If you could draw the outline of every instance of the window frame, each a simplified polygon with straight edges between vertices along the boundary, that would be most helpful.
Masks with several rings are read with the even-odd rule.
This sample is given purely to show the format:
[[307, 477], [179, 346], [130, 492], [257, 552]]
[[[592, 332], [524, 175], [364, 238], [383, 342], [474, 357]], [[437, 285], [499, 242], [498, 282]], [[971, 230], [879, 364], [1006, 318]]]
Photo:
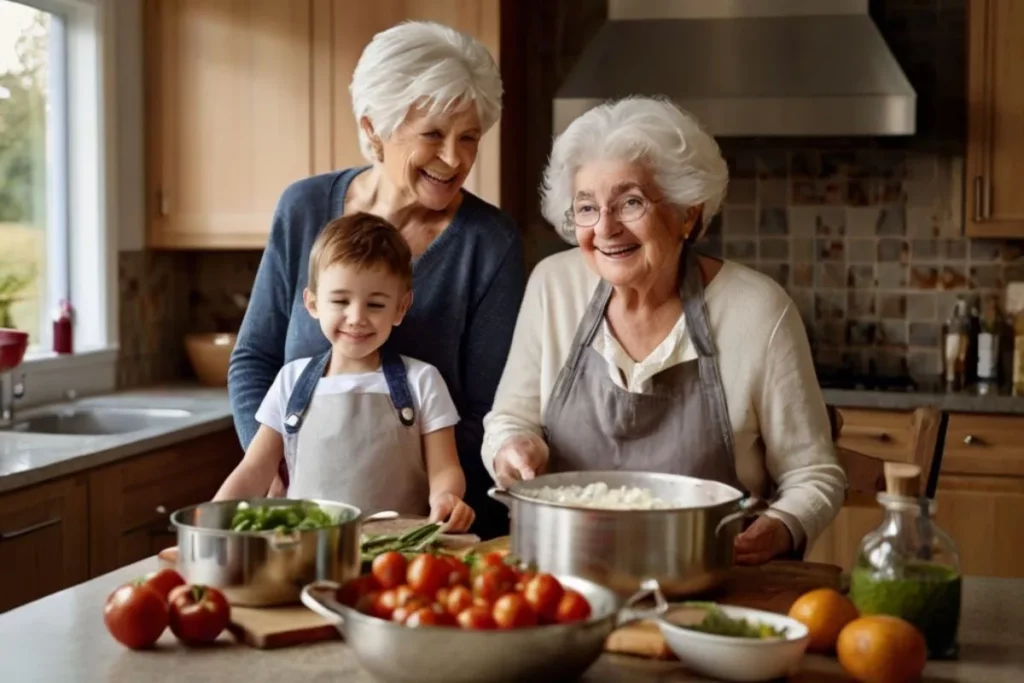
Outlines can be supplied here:
[[[116, 362], [118, 349], [118, 267], [116, 108], [114, 43], [114, 3], [109, 0], [13, 0], [20, 4], [53, 14], [57, 36], [51, 31], [50, 85], [55, 88], [50, 95], [65, 106], [52, 106], [47, 135], [56, 143], [47, 147], [47, 197], [50, 219], [47, 229], [47, 278], [39, 346], [30, 350], [19, 369], [22, 373], [65, 371]], [[74, 354], [61, 356], [52, 353], [52, 329], [48, 323], [60, 299], [68, 299], [74, 308]]]

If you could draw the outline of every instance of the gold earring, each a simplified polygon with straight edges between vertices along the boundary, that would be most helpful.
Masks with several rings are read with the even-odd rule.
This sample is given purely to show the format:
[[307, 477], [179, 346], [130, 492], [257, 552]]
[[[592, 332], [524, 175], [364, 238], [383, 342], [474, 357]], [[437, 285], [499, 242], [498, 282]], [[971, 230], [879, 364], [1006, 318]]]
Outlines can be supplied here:
[[378, 139], [373, 142], [373, 149], [375, 157], [378, 162], [383, 162], [383, 151], [382, 146]]

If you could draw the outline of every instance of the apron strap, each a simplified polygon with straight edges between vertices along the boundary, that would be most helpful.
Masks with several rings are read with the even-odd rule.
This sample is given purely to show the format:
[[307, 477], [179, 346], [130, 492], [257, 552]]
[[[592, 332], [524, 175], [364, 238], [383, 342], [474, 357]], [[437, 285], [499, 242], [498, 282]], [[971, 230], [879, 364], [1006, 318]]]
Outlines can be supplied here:
[[596, 333], [604, 317], [604, 313], [610, 299], [613, 290], [611, 284], [601, 278], [586, 311], [577, 328], [567, 360], [560, 371], [551, 395], [552, 402], [561, 402], [575, 380], [582, 355], [591, 344]]
[[683, 302], [687, 331], [697, 350], [699, 375], [704, 394], [709, 402], [710, 414], [726, 445], [731, 468], [735, 468], [734, 460], [735, 456], [734, 437], [724, 388], [717, 359], [715, 346], [705, 299], [705, 289], [698, 261], [699, 254], [692, 246], [684, 249], [680, 290]]
[[293, 388], [288, 400], [284, 425], [287, 434], [296, 434], [301, 426], [303, 417], [315, 392], [318, 382], [322, 378], [331, 359], [332, 351], [329, 349], [323, 353], [312, 358], [303, 370]]
[[416, 415], [414, 404], [408, 382], [406, 367], [400, 355], [393, 350], [381, 348], [380, 352], [382, 369], [386, 379], [392, 403], [398, 413], [401, 423], [406, 426], [410, 426], [415, 423]]

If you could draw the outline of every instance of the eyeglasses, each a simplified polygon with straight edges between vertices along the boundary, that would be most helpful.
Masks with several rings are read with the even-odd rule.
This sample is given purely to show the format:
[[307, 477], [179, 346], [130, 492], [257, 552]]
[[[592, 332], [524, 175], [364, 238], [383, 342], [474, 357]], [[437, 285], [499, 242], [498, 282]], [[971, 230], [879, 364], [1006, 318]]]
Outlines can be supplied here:
[[603, 212], [607, 211], [620, 222], [633, 222], [645, 216], [650, 206], [663, 200], [651, 200], [638, 195], [628, 195], [618, 199], [607, 207], [603, 208], [595, 202], [584, 200], [577, 203], [565, 212], [566, 227], [590, 228], [598, 223]]

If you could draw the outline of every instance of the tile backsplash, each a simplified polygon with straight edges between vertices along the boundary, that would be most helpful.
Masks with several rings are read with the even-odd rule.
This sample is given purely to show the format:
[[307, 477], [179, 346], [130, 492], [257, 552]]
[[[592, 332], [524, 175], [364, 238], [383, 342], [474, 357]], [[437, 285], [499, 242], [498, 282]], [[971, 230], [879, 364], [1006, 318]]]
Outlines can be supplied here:
[[957, 296], [1002, 295], [1007, 281], [1024, 280], [1024, 250], [1019, 242], [963, 238], [962, 157], [948, 154], [880, 149], [730, 149], [727, 141], [723, 146], [732, 173], [724, 210], [708, 230], [702, 245], [706, 251], [753, 267], [781, 283], [794, 299], [807, 326], [817, 362], [824, 365], [844, 364], [855, 370], [887, 374], [908, 373], [925, 379], [940, 373], [939, 337], [942, 321], [949, 315]]

